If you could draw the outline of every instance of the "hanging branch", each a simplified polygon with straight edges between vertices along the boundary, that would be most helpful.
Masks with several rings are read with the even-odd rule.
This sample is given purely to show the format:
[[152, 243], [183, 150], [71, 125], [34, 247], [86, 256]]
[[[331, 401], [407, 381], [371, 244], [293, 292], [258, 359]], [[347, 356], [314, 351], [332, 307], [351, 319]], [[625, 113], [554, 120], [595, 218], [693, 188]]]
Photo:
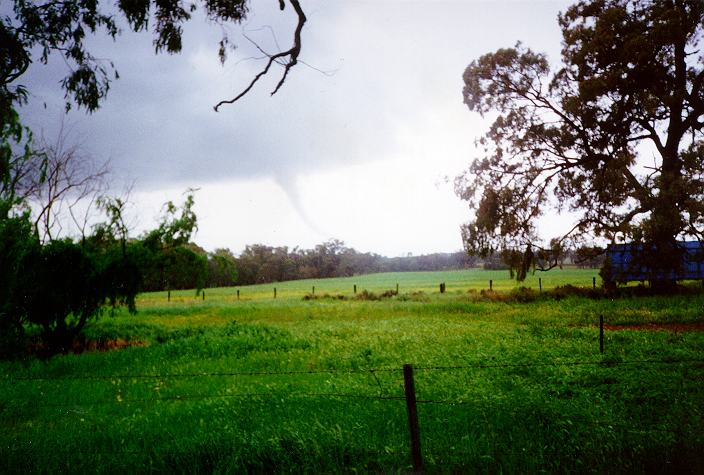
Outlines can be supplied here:
[[[279, 59], [288, 57], [288, 62], [284, 64], [284, 71], [282, 76], [275, 88], [270, 95], [276, 94], [285, 81], [290, 69], [297, 64], [299, 55], [301, 48], [301, 35], [302, 29], [307, 19], [300, 5], [299, 0], [289, 0], [298, 17], [298, 23], [294, 35], [294, 39], [292, 47], [288, 50], [277, 53], [272, 55], [268, 55], [269, 59], [264, 69], [256, 75], [245, 89], [232, 99], [221, 101], [213, 107], [216, 113], [223, 104], [232, 104], [247, 94], [259, 80], [262, 77], [268, 73], [270, 68], [274, 62], [278, 62]], [[283, 0], [279, 0], [280, 9], [283, 10], [285, 5]]]

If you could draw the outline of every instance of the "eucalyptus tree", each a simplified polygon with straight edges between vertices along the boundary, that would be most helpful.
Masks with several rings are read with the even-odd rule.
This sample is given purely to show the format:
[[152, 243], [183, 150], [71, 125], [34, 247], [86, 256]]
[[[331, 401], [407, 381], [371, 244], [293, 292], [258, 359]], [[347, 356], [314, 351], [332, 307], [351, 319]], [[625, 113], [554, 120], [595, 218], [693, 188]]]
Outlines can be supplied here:
[[[704, 117], [704, 64], [702, 56], [704, 19], [704, 3], [699, 0], [582, 0], [558, 16], [563, 38], [560, 64], [553, 71], [547, 57], [519, 44], [484, 55], [470, 63], [464, 73], [463, 99], [469, 110], [493, 117], [493, 124], [478, 142], [483, 153], [455, 183], [459, 196], [469, 202], [474, 217], [461, 229], [468, 250], [483, 255], [501, 251], [521, 280], [530, 268], [548, 269], [556, 265], [561, 250], [600, 238], [610, 242], [635, 242], [643, 252], [638, 255], [639, 264], [649, 267], [651, 283], [678, 267], [681, 253], [675, 241], [684, 238], [704, 239]], [[567, 232], [542, 237], [537, 222], [544, 215], [564, 211], [575, 218]]]

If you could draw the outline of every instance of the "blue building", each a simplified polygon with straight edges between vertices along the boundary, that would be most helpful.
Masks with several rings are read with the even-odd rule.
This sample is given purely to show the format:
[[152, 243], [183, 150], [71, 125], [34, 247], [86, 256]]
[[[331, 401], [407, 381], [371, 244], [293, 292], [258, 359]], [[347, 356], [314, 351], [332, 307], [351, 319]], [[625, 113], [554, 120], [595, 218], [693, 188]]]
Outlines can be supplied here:
[[[606, 255], [611, 264], [612, 274], [617, 281], [644, 281], [650, 278], [647, 266], [638, 266], [635, 262], [635, 252], [642, 246], [634, 244], [613, 244], [608, 247]], [[670, 272], [665, 275], [657, 275], [656, 278], [674, 280], [699, 280], [704, 279], [704, 242], [698, 241], [679, 241], [678, 244], [682, 250], [683, 261], [678, 272]]]

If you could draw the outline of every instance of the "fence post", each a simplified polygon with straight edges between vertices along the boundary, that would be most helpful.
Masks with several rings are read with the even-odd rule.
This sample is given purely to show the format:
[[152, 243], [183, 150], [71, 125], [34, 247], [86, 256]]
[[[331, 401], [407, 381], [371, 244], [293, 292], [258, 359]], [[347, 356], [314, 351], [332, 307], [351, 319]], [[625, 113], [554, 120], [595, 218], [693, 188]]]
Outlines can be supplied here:
[[354, 284], [353, 289], [354, 294], [356, 295], [357, 291], [357, 286], [358, 285]]
[[539, 292], [542, 293], [542, 278], [539, 277]]
[[414, 472], [418, 473], [422, 472], [422, 457], [420, 441], [420, 432], [418, 420], [415, 391], [414, 387], [413, 368], [411, 364], [405, 364], [403, 368], [404, 372], [404, 378], [405, 396], [407, 407], [410, 434], [411, 452]]
[[274, 288], [274, 299], [276, 299], [277, 295], [277, 290], [275, 286]]
[[170, 298], [171, 292], [169, 289], [167, 292], [167, 302], [170, 302]]
[[239, 302], [240, 298], [240, 291], [241, 290], [237, 289], [237, 299]]
[[489, 289], [490, 291], [493, 290], [493, 280], [490, 280], [489, 283]]
[[594, 277], [592, 278], [593, 284], [593, 289], [596, 289], [596, 278]]
[[398, 295], [399, 291], [399, 285], [400, 284], [396, 283], [396, 295]]
[[600, 353], [603, 354], [604, 350], [604, 320], [603, 315], [600, 315], [600, 334], [599, 338], [600, 346]]
[[205, 293], [204, 288], [201, 292], [203, 302], [205, 299]]
[[312, 295], [315, 295], [315, 286], [312, 286]]

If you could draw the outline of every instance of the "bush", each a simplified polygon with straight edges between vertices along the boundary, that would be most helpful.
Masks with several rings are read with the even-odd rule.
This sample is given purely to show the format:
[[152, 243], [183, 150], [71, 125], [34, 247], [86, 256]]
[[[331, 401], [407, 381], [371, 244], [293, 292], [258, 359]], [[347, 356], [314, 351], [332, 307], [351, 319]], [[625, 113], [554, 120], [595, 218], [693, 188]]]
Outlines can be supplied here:
[[68, 348], [72, 340], [81, 331], [88, 319], [98, 314], [101, 307], [107, 296], [106, 275], [100, 272], [96, 258], [87, 253], [83, 247], [68, 240], [52, 241], [47, 245], [35, 248], [24, 260], [21, 287], [23, 291], [21, 309], [27, 321], [40, 327], [43, 343], [50, 348], [62, 351]]
[[27, 256], [40, 247], [39, 243], [32, 233], [32, 226], [28, 215], [0, 219], [0, 356], [5, 357], [16, 355], [22, 351], [25, 345], [24, 316], [20, 310], [23, 296], [25, 291], [22, 280], [27, 270], [24, 266]]

